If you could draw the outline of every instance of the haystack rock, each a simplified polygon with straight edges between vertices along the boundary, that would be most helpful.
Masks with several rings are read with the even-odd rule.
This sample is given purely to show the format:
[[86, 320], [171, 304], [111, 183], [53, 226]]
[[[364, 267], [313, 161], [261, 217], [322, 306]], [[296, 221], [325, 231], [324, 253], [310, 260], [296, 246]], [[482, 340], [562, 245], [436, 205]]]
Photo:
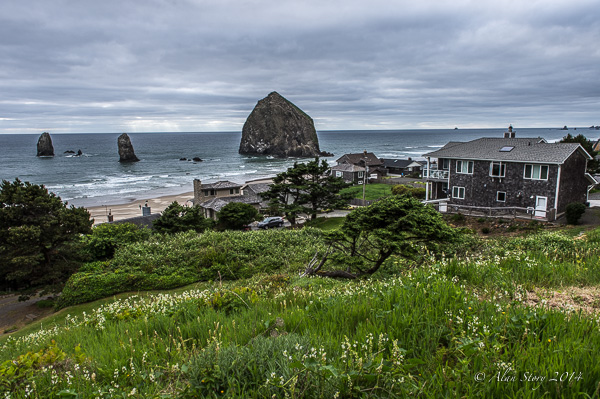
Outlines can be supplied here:
[[256, 155], [269, 155], [277, 157], [308, 157], [325, 156], [329, 154], [320, 151], [317, 135], [312, 118], [305, 113], [292, 103], [276, 92], [272, 92], [265, 98], [259, 101], [243, 126], [241, 143], [239, 149], [239, 154]]
[[140, 160], [137, 157], [134, 152], [134, 150], [129, 137], [125, 132], [119, 136], [118, 141], [118, 150], [120, 158], [119, 162], [136, 162]]
[[37, 144], [37, 157], [46, 156], [54, 156], [54, 150], [50, 134], [47, 132], [43, 132], [39, 138]]

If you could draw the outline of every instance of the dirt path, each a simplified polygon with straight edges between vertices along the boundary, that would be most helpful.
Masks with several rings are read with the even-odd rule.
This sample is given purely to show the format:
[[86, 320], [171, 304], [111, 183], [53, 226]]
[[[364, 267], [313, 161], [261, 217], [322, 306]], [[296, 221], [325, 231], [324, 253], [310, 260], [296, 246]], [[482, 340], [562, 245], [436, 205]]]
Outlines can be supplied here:
[[35, 320], [39, 319], [53, 313], [53, 308], [38, 308], [35, 303], [44, 298], [41, 298], [36, 296], [26, 301], [19, 302], [18, 299], [19, 295], [7, 295], [0, 297], [0, 335], [10, 332], [13, 332], [30, 323]]

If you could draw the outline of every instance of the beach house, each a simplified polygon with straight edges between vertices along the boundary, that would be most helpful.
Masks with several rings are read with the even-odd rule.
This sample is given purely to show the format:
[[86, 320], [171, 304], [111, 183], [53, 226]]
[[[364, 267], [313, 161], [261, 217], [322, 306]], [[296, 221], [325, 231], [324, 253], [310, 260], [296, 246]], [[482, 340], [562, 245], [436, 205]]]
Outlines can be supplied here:
[[[568, 204], [574, 202], [585, 203], [590, 189], [596, 184], [596, 180], [586, 172], [587, 161], [592, 158], [579, 143], [549, 143], [542, 138], [517, 138], [511, 126], [502, 138], [482, 138], [467, 142], [450, 142], [438, 150], [425, 154], [427, 165], [424, 175], [427, 182], [426, 200], [447, 199], [448, 205], [458, 209], [478, 210], [490, 214], [497, 208], [510, 208], [516, 213], [529, 212], [532, 216], [549, 220], [554, 220], [563, 214]], [[431, 168], [431, 159], [437, 159], [437, 169]]]
[[387, 174], [383, 161], [374, 154], [365, 150], [363, 153], [359, 153], [345, 154], [336, 160], [337, 165], [331, 168], [332, 173], [337, 177], [342, 177], [348, 182], [353, 182], [359, 184], [363, 184], [366, 178], [372, 180], [376, 180]]
[[201, 180], [194, 178], [194, 205], [203, 208], [205, 217], [216, 220], [218, 212], [226, 205], [231, 202], [240, 202], [250, 204], [259, 210], [261, 206], [261, 198], [257, 195], [253, 195], [252, 192], [244, 193], [243, 187], [248, 185], [227, 181], [220, 181], [213, 183], [202, 184]]

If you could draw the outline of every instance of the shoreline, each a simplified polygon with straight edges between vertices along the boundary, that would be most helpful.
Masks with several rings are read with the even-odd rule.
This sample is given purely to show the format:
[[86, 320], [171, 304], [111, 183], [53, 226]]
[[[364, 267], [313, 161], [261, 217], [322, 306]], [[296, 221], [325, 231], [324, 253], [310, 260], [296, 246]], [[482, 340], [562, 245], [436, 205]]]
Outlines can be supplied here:
[[84, 206], [94, 220], [94, 225], [104, 223], [108, 221], [108, 216], [109, 210], [114, 219], [112, 220], [117, 221], [138, 216], [142, 216], [142, 212], [141, 207], [147, 204], [151, 209], [152, 214], [160, 213], [175, 200], [181, 205], [191, 204], [187, 201], [193, 200], [194, 196], [194, 192], [186, 192], [181, 194], [173, 194], [144, 199], [134, 199], [127, 203], [108, 205], [104, 205]]

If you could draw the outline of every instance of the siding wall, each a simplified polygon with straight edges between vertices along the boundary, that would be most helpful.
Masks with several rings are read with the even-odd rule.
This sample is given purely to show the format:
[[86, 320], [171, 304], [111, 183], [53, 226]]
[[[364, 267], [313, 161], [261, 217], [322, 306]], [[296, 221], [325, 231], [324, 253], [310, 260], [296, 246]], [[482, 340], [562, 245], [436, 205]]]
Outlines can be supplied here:
[[561, 172], [559, 191], [558, 212], [559, 213], [565, 212], [567, 204], [574, 202], [584, 203], [587, 199], [587, 188], [590, 183], [588, 181], [585, 177], [587, 162], [584, 156], [578, 151], [576, 151], [569, 157], [562, 167]]
[[[542, 196], [547, 197], [547, 210], [554, 208], [558, 169], [558, 165], [549, 165], [548, 180], [540, 180], [524, 179], [524, 173], [525, 163], [506, 162], [505, 178], [501, 178], [489, 176], [491, 161], [474, 161], [473, 174], [456, 174], [456, 160], [451, 160], [450, 168], [449, 192], [452, 197], [452, 187], [456, 186], [465, 187], [465, 199], [459, 199], [451, 198], [450, 202], [461, 205], [488, 207], [535, 207], [536, 196]], [[500, 202], [496, 200], [498, 191], [506, 192], [506, 202]]]

